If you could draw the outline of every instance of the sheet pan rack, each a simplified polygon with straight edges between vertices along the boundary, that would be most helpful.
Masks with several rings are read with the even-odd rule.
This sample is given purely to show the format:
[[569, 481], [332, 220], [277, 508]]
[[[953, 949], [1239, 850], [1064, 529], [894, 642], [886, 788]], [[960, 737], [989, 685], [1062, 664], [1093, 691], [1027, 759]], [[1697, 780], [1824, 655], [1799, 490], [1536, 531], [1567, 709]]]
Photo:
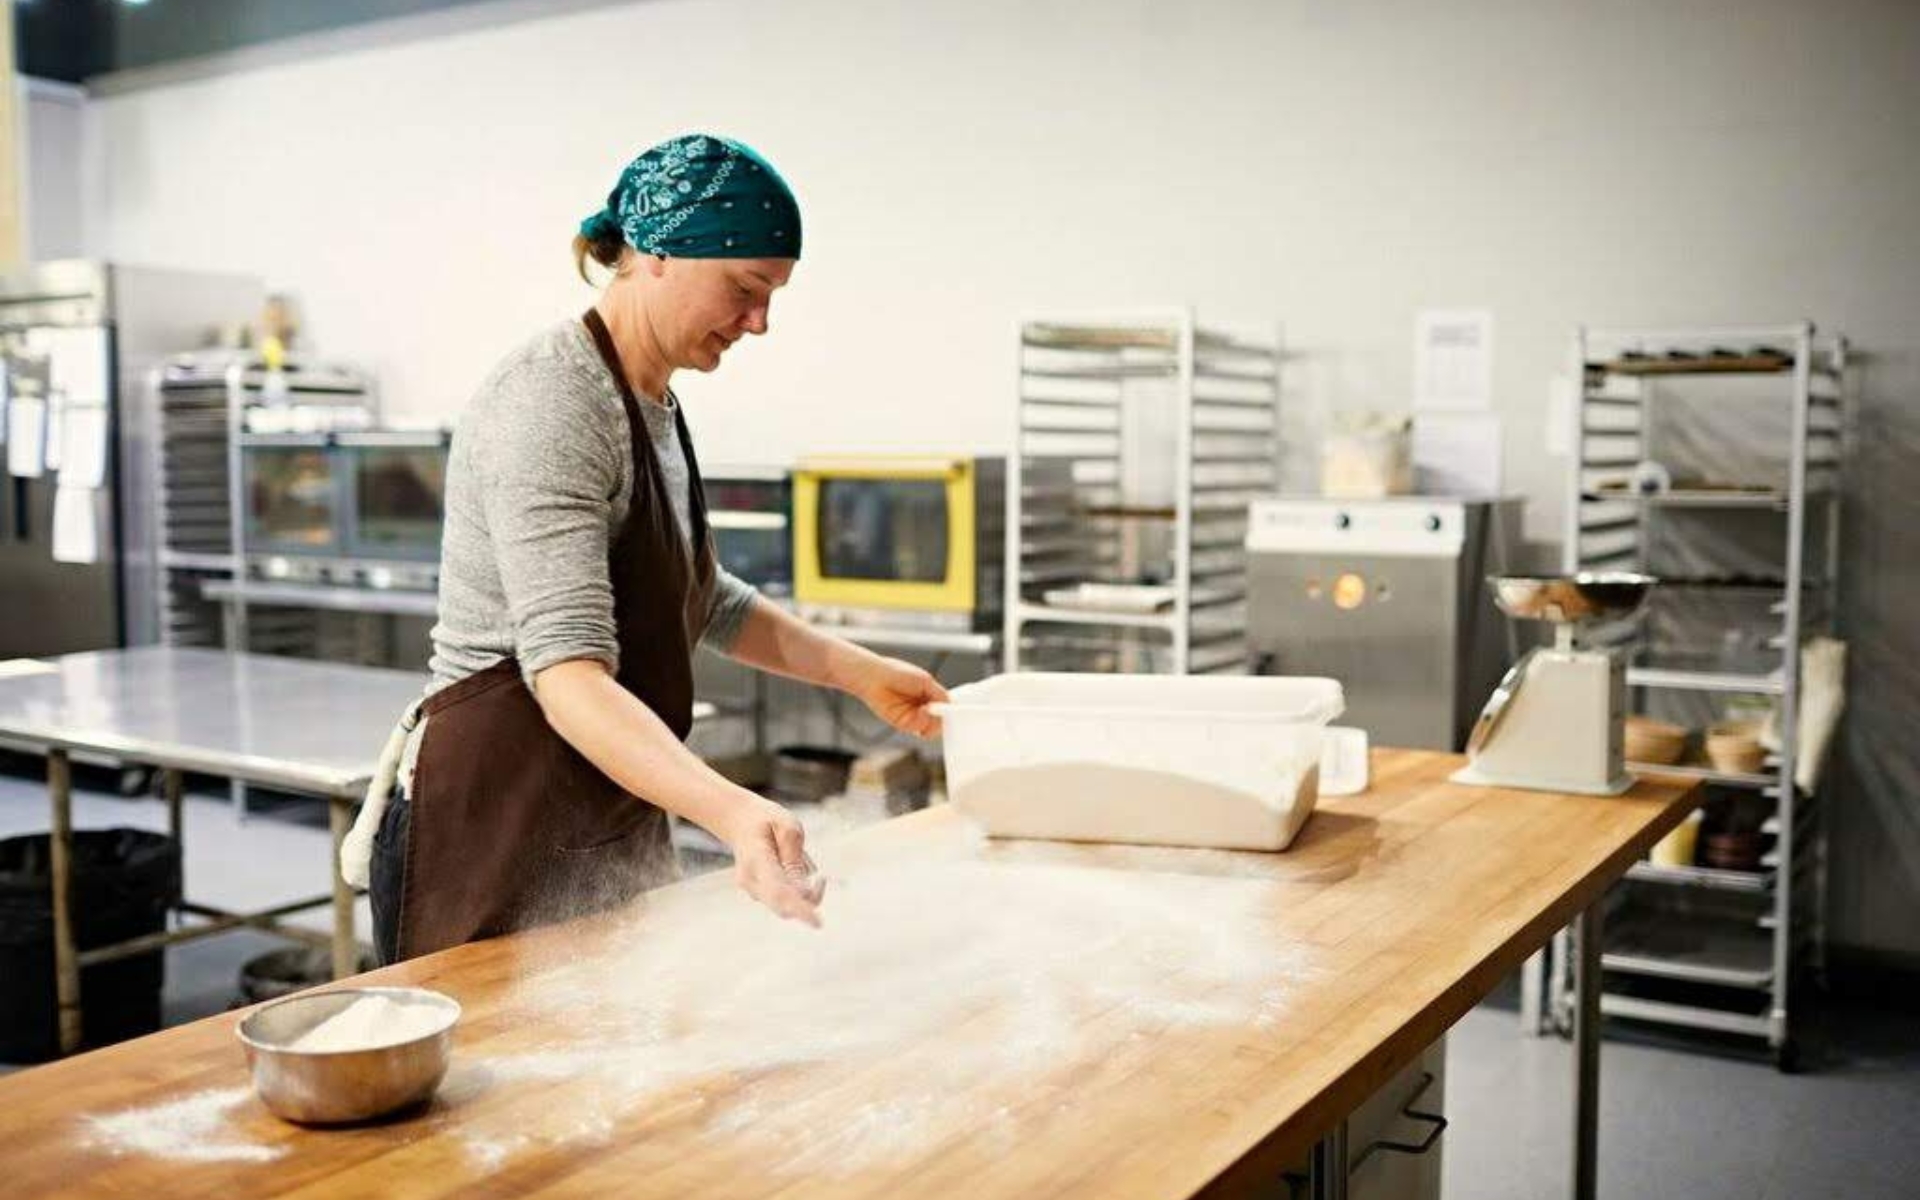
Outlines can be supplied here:
[[[1228, 330], [1198, 325], [1190, 309], [1035, 316], [1019, 324], [1018, 434], [1009, 469], [1005, 668], [1095, 669], [1178, 673], [1245, 672], [1246, 514], [1251, 499], [1277, 490], [1282, 338], [1278, 329]], [[1153, 588], [1152, 603], [1126, 603], [1131, 588]], [[1107, 602], [1082, 602], [1073, 590], [1090, 584]]]
[[[1627, 680], [1636, 711], [1665, 697], [1755, 697], [1776, 707], [1778, 729], [1797, 731], [1802, 703], [1801, 647], [1810, 636], [1834, 632], [1841, 510], [1839, 482], [1850, 438], [1846, 339], [1802, 322], [1781, 326], [1657, 329], [1578, 329], [1572, 363], [1579, 383], [1563, 562], [1568, 571], [1635, 570], [1674, 576], [1662, 589], [1751, 600], [1753, 629], [1726, 631], [1741, 647], [1674, 644], [1643, 620], [1608, 643], [1629, 658]], [[1757, 771], [1723, 771], [1702, 763], [1673, 766], [1630, 764], [1637, 770], [1697, 777], [1723, 795], [1746, 796], [1769, 810], [1759, 830], [1774, 843], [1752, 870], [1636, 865], [1616, 895], [1602, 959], [1606, 977], [1602, 1011], [1612, 1016], [1762, 1039], [1783, 1066], [1792, 1062], [1796, 986], [1822, 963], [1825, 846], [1818, 797], [1797, 787], [1799, 746], [1790, 731]], [[1662, 465], [1662, 404], [1787, 405], [1766, 424], [1785, 433], [1763, 456], [1780, 468], [1761, 480], [1673, 479]], [[1728, 577], [1675, 572], [1660, 559], [1683, 520], [1698, 538], [1733, 538], [1729, 522], [1773, 521], [1764, 537], [1779, 555], [1762, 570]], [[1553, 1009], [1528, 1016], [1539, 1024], [1558, 1017], [1571, 996], [1565, 953], [1554, 954], [1543, 989]]]

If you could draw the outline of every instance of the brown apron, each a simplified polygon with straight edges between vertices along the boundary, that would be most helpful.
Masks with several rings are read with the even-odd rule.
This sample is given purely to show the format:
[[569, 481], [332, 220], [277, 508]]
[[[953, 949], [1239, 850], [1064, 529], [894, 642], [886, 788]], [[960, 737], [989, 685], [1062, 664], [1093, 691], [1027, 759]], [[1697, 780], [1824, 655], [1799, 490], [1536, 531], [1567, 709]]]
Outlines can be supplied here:
[[[422, 706], [429, 716], [412, 781], [410, 826], [398, 905], [398, 957], [403, 959], [622, 903], [676, 874], [665, 811], [624, 791], [553, 730], [521, 675], [518, 661], [510, 657], [432, 694]], [[600, 314], [590, 309], [583, 319], [619, 391], [631, 431], [634, 483], [625, 523], [609, 549], [619, 656], [618, 682], [642, 701], [684, 741], [693, 720], [692, 654], [708, 616], [716, 574], [700, 474], [685, 420], [676, 403], [675, 418], [689, 473], [691, 542], [681, 531], [641, 412]]]

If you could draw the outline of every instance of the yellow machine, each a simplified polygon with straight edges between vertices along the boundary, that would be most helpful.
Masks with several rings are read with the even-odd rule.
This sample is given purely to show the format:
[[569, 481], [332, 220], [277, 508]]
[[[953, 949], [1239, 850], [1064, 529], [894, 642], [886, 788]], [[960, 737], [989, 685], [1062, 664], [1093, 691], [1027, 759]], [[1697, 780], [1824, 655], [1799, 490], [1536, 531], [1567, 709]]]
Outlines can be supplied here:
[[793, 560], [795, 605], [808, 619], [830, 624], [904, 625], [971, 630], [997, 625], [1004, 579], [1004, 459], [966, 456], [835, 456], [803, 458], [793, 473]]

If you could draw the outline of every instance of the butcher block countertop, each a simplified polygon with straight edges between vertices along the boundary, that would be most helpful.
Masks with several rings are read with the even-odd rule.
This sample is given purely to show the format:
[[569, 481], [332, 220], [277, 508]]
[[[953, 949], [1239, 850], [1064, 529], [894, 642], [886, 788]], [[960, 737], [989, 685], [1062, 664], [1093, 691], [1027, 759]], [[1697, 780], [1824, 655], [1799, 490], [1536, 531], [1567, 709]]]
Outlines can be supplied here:
[[8, 1196], [480, 1197], [485, 1196], [1126, 1198], [1274, 1194], [1279, 1174], [1603, 891], [1697, 803], [1689, 780], [1647, 779], [1622, 798], [1593, 798], [1451, 785], [1456, 756], [1378, 749], [1369, 792], [1323, 802], [1291, 848], [1279, 854], [988, 841], [944, 806], [819, 843], [814, 855], [830, 879], [821, 932], [775, 921], [716, 874], [657, 891], [628, 911], [468, 946], [372, 973], [355, 982], [420, 985], [447, 992], [465, 1007], [449, 1076], [429, 1108], [391, 1123], [330, 1131], [281, 1124], [252, 1096], [231, 1013], [0, 1079], [0, 1156]]

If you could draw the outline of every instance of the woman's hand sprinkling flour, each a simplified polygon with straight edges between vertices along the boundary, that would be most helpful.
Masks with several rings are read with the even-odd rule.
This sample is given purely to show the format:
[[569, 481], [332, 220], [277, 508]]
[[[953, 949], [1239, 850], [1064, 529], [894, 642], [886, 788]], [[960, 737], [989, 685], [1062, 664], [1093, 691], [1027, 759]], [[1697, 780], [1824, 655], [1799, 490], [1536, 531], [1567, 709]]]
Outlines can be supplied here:
[[759, 803], [743, 805], [726, 839], [735, 857], [735, 879], [743, 891], [779, 916], [819, 927], [821, 923], [818, 909], [825, 890], [825, 882], [814, 869], [804, 847], [805, 835], [798, 819], [774, 802], [756, 798]]

